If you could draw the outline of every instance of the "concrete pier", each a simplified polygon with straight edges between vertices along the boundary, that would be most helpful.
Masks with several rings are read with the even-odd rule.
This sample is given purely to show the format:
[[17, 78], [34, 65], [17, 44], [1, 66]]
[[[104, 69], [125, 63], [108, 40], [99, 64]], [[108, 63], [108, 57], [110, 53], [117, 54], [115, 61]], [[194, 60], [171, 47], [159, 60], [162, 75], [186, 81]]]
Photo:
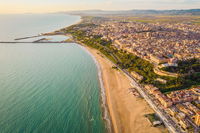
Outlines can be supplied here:
[[23, 40], [33, 38], [40, 37], [42, 35], [39, 35], [35, 36], [31, 36], [29, 37], [17, 38], [13, 40]]

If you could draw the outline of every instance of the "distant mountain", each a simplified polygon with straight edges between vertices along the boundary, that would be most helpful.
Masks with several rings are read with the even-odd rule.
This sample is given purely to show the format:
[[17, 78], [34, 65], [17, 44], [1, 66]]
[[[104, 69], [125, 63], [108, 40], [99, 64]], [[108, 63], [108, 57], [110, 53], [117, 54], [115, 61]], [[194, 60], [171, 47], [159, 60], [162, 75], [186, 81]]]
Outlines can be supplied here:
[[190, 9], [186, 10], [132, 10], [116, 11], [112, 11], [96, 10], [89, 10], [75, 11], [71, 11], [66, 13], [81, 15], [107, 15], [105, 14], [110, 15], [117, 15], [115, 14], [124, 15], [122, 14], [131, 15], [157, 15], [161, 14], [170, 15], [200, 15], [200, 9]]
[[200, 9], [190, 9], [186, 10], [134, 10], [130, 11], [131, 13], [136, 14], [162, 14], [177, 15], [182, 15], [186, 14], [191, 15], [200, 15]]
[[121, 13], [119, 14], [123, 13], [120, 11], [111, 11], [97, 10], [82, 10], [78, 11], [70, 11], [66, 13], [75, 14], [85, 14], [89, 15], [98, 14], [116, 14]]

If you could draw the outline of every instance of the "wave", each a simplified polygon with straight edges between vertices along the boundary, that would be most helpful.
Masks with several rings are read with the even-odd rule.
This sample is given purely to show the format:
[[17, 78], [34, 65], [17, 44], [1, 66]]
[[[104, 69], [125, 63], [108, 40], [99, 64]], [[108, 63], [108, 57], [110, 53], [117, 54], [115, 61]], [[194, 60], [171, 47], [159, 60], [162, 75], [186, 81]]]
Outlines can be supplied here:
[[78, 45], [80, 47], [89, 54], [92, 58], [97, 68], [98, 72], [99, 81], [101, 90], [101, 102], [103, 109], [103, 119], [104, 119], [106, 123], [106, 127], [108, 131], [108, 133], [111, 133], [112, 131], [112, 127], [111, 120], [108, 109], [106, 99], [106, 90], [103, 83], [102, 73], [101, 69], [102, 70], [100, 65], [99, 63], [94, 56], [94, 55], [91, 54], [84, 46]]

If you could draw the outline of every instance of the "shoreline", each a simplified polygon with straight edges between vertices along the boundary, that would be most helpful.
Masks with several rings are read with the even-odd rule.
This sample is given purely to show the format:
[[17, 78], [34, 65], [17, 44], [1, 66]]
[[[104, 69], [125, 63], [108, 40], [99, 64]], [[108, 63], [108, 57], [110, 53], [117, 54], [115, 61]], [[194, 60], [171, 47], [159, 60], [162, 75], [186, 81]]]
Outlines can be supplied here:
[[102, 114], [103, 112], [103, 120], [105, 120], [106, 124], [106, 128], [108, 132], [108, 133], [112, 133], [113, 131], [113, 127], [109, 113], [109, 109], [107, 105], [106, 98], [106, 90], [104, 86], [102, 75], [102, 70], [101, 66], [98, 61], [97, 61], [95, 57], [89, 50], [89, 49], [82, 45], [83, 44], [76, 43], [77, 45], [89, 54], [90, 57], [91, 55], [93, 62], [94, 60], [95, 66], [96, 64], [98, 74], [98, 78], [100, 86], [101, 103], [103, 109]]
[[[103, 111], [102, 110], [103, 116], [103, 120], [105, 120], [105, 125], [108, 132], [121, 133], [149, 133], [147, 132], [161, 133], [161, 130], [157, 128], [152, 127], [150, 122], [144, 117], [144, 115], [150, 113], [154, 113], [145, 100], [137, 99], [139, 98], [132, 96], [134, 95], [130, 93], [129, 89], [134, 87], [131, 86], [131, 81], [123, 72], [113, 69], [112, 67], [114, 64], [107, 59], [101, 52], [96, 49], [89, 47], [82, 43], [74, 40], [72, 35], [68, 34], [63, 35], [73, 39], [74, 43], [84, 50], [91, 56], [95, 63], [98, 70], [98, 76], [100, 87], [101, 99]], [[82, 16], [79, 22], [76, 23], [71, 25], [69, 25], [72, 26], [83, 22]], [[64, 28], [70, 27], [68, 26]]]
[[[103, 99], [102, 95], [105, 95], [104, 101], [102, 101], [104, 105], [105, 108], [107, 108], [107, 112], [109, 113], [107, 119], [110, 118], [110, 125], [106, 125], [111, 127], [111, 131], [115, 133], [136, 133], [134, 132], [141, 133], [153, 132], [156, 133], [161, 133], [161, 131], [157, 128], [151, 127], [151, 125], [148, 120], [144, 117], [144, 115], [149, 113], [153, 113], [153, 111], [146, 102], [147, 101], [142, 100], [138, 100], [138, 98], [134, 97], [132, 94], [128, 93], [128, 89], [133, 87], [130, 84], [131, 81], [120, 71], [119, 71], [112, 69], [113, 64], [108, 60], [97, 50], [89, 47], [83, 44], [78, 43], [80, 42], [74, 42], [77, 44], [87, 52], [93, 59], [94, 60], [98, 70], [98, 74], [101, 87], [101, 96]], [[102, 91], [104, 91], [104, 94], [102, 94]]]

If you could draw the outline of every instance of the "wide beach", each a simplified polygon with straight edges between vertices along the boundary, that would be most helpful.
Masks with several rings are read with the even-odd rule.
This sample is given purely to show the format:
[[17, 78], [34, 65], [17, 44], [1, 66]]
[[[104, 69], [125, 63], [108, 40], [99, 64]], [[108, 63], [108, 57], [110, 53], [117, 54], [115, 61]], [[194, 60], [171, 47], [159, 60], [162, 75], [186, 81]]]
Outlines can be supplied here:
[[160, 133], [161, 131], [157, 128], [152, 127], [150, 123], [144, 116], [146, 114], [151, 113], [153, 112], [151, 108], [149, 107], [145, 101], [141, 99], [136, 97], [132, 94], [130, 93], [129, 88], [131, 88], [130, 81], [121, 71], [112, 68], [113, 64], [103, 55], [95, 49], [85, 46], [84, 47], [93, 55], [100, 65], [101, 70], [102, 74], [103, 84], [105, 88], [106, 94], [106, 100], [112, 123], [112, 126], [115, 133], [146, 133], [151, 132], [156, 133]]

